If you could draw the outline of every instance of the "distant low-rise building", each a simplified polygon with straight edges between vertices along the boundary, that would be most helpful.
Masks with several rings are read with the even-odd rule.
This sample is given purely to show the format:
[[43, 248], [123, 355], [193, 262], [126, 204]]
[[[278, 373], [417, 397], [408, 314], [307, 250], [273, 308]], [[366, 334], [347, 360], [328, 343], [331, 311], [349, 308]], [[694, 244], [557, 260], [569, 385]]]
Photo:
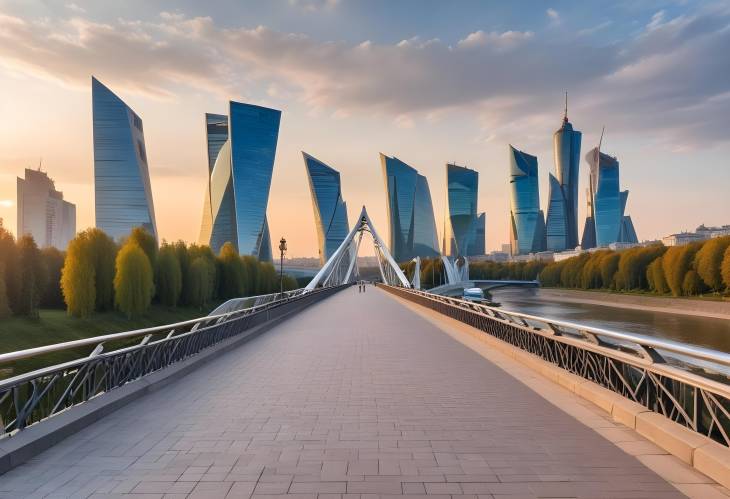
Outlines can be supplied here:
[[708, 227], [703, 224], [698, 226], [694, 232], [689, 232], [685, 231], [678, 233], [669, 235], [664, 237], [661, 242], [666, 246], [679, 246], [695, 242], [703, 241], [712, 238], [719, 237], [730, 236], [730, 225], [724, 225], [720, 227]]
[[47, 173], [39, 170], [25, 169], [25, 178], [17, 178], [17, 231], [19, 237], [28, 234], [32, 236], [39, 247], [53, 247], [64, 250], [75, 235], [76, 229], [76, 208], [74, 204], [64, 200], [62, 192], [56, 190], [53, 180], [48, 177]]

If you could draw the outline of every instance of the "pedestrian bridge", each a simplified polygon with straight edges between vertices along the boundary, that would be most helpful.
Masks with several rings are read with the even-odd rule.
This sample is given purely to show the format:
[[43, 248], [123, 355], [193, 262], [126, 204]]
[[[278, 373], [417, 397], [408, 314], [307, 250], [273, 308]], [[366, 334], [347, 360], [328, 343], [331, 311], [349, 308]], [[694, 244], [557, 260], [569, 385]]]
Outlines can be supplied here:
[[[728, 453], [723, 414], [710, 400], [727, 409], [727, 385], [665, 365], [666, 352], [697, 359], [706, 353], [665, 343], [637, 342], [637, 338], [503, 311], [404, 288], [346, 286], [281, 297], [208, 319], [144, 332], [142, 343], [107, 352], [97, 346], [86, 360], [0, 382], [0, 406], [6, 433], [0, 441], [0, 497], [110, 497], [144, 493], [144, 497], [371, 498], [401, 495], [429, 497], [726, 497]], [[706, 400], [692, 412], [686, 401]], [[691, 397], [678, 400], [679, 391]]]

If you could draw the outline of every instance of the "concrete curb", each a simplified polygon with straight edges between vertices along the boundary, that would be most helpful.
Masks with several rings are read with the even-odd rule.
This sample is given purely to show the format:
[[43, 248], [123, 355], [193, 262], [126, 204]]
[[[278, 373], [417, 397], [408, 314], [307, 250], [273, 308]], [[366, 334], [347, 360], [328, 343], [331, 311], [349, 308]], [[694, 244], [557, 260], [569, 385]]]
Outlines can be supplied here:
[[69, 436], [87, 427], [103, 417], [145, 395], [154, 392], [194, 371], [194, 370], [267, 331], [310, 305], [320, 302], [340, 290], [316, 294], [313, 301], [306, 298], [281, 306], [290, 308], [282, 314], [256, 326], [239, 335], [225, 340], [203, 351], [175, 364], [93, 398], [87, 402], [71, 408], [0, 441], [0, 475], [25, 462]]
[[[635, 431], [669, 453], [675, 456], [721, 485], [730, 489], [730, 449], [711, 439], [695, 432], [677, 423], [593, 382], [571, 373], [537, 356], [491, 336], [462, 322], [457, 321], [465, 327], [465, 333], [542, 375], [546, 378], [564, 387], [576, 395], [592, 403], [611, 415], [612, 419]], [[443, 316], [447, 319], [455, 320], [434, 310], [396, 295], [392, 295], [397, 299], [403, 300], [412, 305]]]

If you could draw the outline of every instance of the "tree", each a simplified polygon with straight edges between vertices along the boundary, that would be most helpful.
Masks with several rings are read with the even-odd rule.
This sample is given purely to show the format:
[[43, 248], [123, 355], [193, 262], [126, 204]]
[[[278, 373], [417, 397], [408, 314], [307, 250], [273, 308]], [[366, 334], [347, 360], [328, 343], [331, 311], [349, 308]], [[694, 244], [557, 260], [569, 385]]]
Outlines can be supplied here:
[[653, 260], [647, 268], [647, 281], [651, 290], [660, 294], [667, 294], [670, 290], [666, 281], [663, 266], [663, 255]]
[[5, 269], [3, 263], [4, 262], [0, 262], [0, 318], [6, 318], [10, 316], [12, 312], [8, 303], [7, 290], [5, 280]]
[[701, 243], [694, 243], [681, 246], [674, 246], [669, 248], [664, 255], [663, 260], [663, 268], [668, 286], [674, 296], [681, 296], [683, 292], [683, 285], [685, 276], [690, 269], [693, 260], [695, 255], [701, 246]]
[[223, 299], [237, 298], [245, 295], [246, 291], [247, 278], [246, 273], [246, 266], [232, 243], [226, 242], [222, 247], [218, 259], [221, 269], [219, 281], [219, 291], [218, 296]]
[[726, 287], [730, 289], [730, 246], [725, 251], [721, 266], [721, 275], [724, 283]]
[[188, 281], [190, 278], [190, 257], [186, 243], [182, 239], [173, 244], [174, 250], [178, 261], [180, 265], [182, 281], [182, 289], [180, 297], [180, 303], [184, 305], [191, 305], [189, 294], [189, 285]]
[[277, 292], [279, 291], [279, 278], [275, 268], [271, 262], [259, 262], [259, 271], [261, 288], [258, 290], [257, 294], [267, 294]]
[[10, 312], [14, 312], [18, 306], [19, 302], [20, 279], [21, 279], [19, 268], [18, 251], [14, 238], [11, 233], [2, 227], [0, 227], [0, 264], [3, 268], [4, 292]]
[[695, 257], [695, 265], [697, 273], [704, 283], [713, 291], [720, 291], [723, 287], [723, 281], [721, 273], [721, 267], [724, 255], [728, 247], [730, 247], [730, 237], [721, 237], [719, 238], [713, 238], [705, 242], [701, 249], [697, 253]]
[[682, 290], [685, 295], [690, 296], [701, 294], [703, 287], [703, 281], [695, 270], [691, 268], [685, 275], [683, 281]]
[[202, 308], [209, 303], [212, 292], [210, 288], [209, 269], [210, 263], [202, 256], [197, 256], [191, 261], [189, 271], [189, 280], [188, 293], [191, 305]]
[[255, 295], [259, 293], [260, 286], [259, 277], [259, 268], [258, 261], [253, 255], [244, 255], [242, 258], [246, 268], [246, 272], [247, 282], [245, 288], [245, 295]]
[[284, 277], [283, 283], [284, 287], [284, 291], [289, 291], [297, 289], [300, 287], [297, 280], [292, 276], [285, 274]]
[[201, 245], [191, 244], [188, 249], [189, 256], [191, 261], [198, 257], [203, 258], [206, 263], [205, 268], [207, 272], [208, 284], [207, 283], [208, 295], [205, 303], [207, 304], [215, 298], [217, 293], [218, 277], [216, 267], [216, 259], [215, 255], [210, 247]]
[[603, 287], [609, 289], [613, 288], [615, 285], [614, 277], [617, 271], [620, 258], [619, 254], [615, 252], [610, 252], [602, 258], [599, 265]]
[[34, 317], [38, 317], [38, 309], [46, 284], [46, 271], [42, 257], [39, 249], [31, 235], [25, 235], [18, 240], [18, 249], [21, 279], [21, 284], [17, 309], [15, 310], [16, 314]]
[[182, 273], [176, 250], [174, 246], [164, 243], [159, 251], [157, 259], [156, 278], [156, 284], [155, 288], [158, 296], [161, 303], [167, 306], [175, 307], [179, 302], [182, 290]]
[[95, 268], [92, 263], [91, 248], [89, 242], [89, 231], [85, 231], [78, 234], [70, 242], [67, 249], [65, 261], [61, 273], [61, 287], [68, 314], [78, 317], [87, 317], [93, 312], [96, 301], [96, 289]]
[[150, 305], [154, 289], [152, 266], [146, 254], [136, 241], [131, 239], [126, 242], [117, 255], [115, 264], [116, 270], [114, 278], [115, 305], [130, 318], [143, 313]]
[[46, 284], [41, 301], [41, 306], [45, 308], [64, 308], [64, 303], [60, 282], [61, 278], [61, 272], [64, 264], [65, 254], [61, 251], [53, 247], [42, 248], [41, 253], [47, 273]]
[[157, 241], [153, 235], [148, 232], [145, 228], [140, 226], [133, 228], [126, 241], [135, 241], [145, 253], [149, 260], [151, 265], [155, 268], [158, 251]]
[[115, 261], [118, 248], [113, 239], [100, 229], [96, 228], [92, 228], [84, 231], [87, 235], [86, 241], [89, 247], [88, 254], [84, 254], [87, 258], [86, 263], [94, 268], [95, 290], [96, 295], [95, 309], [99, 311], [112, 310], [114, 305], [114, 286], [113, 282], [115, 269]]

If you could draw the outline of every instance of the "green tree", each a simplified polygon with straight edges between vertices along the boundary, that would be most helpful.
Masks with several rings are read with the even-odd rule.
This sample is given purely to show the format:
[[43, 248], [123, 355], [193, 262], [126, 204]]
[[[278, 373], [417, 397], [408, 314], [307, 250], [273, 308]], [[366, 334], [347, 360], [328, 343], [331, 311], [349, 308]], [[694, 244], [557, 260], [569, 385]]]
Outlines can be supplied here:
[[18, 249], [14, 238], [11, 233], [2, 227], [0, 227], [0, 264], [3, 268], [3, 274], [5, 286], [4, 292], [10, 312], [15, 312], [19, 305], [20, 281], [21, 280], [19, 262]]
[[615, 282], [614, 277], [617, 271], [620, 258], [620, 255], [615, 252], [610, 252], [602, 258], [599, 265], [601, 276], [601, 280], [603, 284], [603, 288], [610, 289], [615, 288]]
[[202, 308], [208, 304], [212, 295], [212, 290], [210, 286], [209, 271], [210, 263], [204, 256], [197, 256], [190, 262], [189, 283], [189, 293], [190, 305]]
[[695, 265], [697, 273], [709, 289], [713, 291], [720, 291], [723, 287], [723, 281], [721, 273], [721, 267], [724, 255], [728, 247], [730, 247], [730, 236], [711, 239], [705, 242], [701, 249], [697, 253], [695, 257]]
[[92, 228], [84, 231], [87, 235], [88, 253], [83, 255], [87, 257], [85, 264], [92, 266], [94, 271], [96, 304], [94, 308], [98, 311], [112, 310], [114, 305], [114, 286], [113, 282], [115, 269], [115, 261], [118, 248], [113, 239], [100, 229], [96, 228]]
[[232, 243], [226, 242], [222, 247], [218, 259], [220, 266], [219, 291], [218, 296], [223, 299], [228, 299], [241, 297], [245, 295], [247, 280], [245, 264]]
[[278, 292], [280, 287], [279, 284], [279, 277], [275, 268], [271, 262], [259, 262], [259, 271], [261, 288], [258, 290], [257, 294], [266, 294]]
[[182, 290], [182, 273], [180, 264], [175, 247], [164, 242], [158, 253], [156, 268], [156, 283], [155, 288], [158, 296], [161, 303], [167, 306], [175, 307], [179, 302]]
[[114, 278], [115, 305], [130, 318], [137, 316], [147, 310], [151, 302], [154, 289], [152, 266], [146, 254], [136, 241], [130, 239], [125, 243], [116, 256], [116, 272]]
[[289, 291], [297, 289], [300, 287], [296, 278], [285, 273], [284, 278], [284, 291]]
[[18, 240], [18, 249], [21, 279], [21, 284], [19, 296], [18, 307], [15, 312], [20, 315], [26, 315], [32, 317], [38, 317], [38, 309], [46, 284], [46, 269], [39, 249], [31, 235], [25, 235]]
[[63, 296], [60, 283], [61, 277], [61, 271], [63, 267], [65, 256], [63, 252], [53, 247], [42, 248], [41, 253], [47, 273], [46, 286], [41, 301], [41, 307], [48, 308], [64, 308]]
[[721, 266], [721, 275], [724, 283], [727, 288], [730, 289], [730, 246], [725, 251]]
[[78, 317], [87, 317], [93, 312], [96, 302], [96, 281], [88, 230], [78, 234], [69, 243], [61, 274], [61, 287], [68, 314]]
[[180, 299], [180, 303], [184, 305], [192, 305], [189, 294], [189, 285], [188, 281], [190, 278], [190, 257], [186, 243], [180, 240], [173, 244], [173, 246], [180, 266], [182, 279], [182, 289]]
[[148, 232], [144, 227], [134, 227], [131, 232], [126, 241], [135, 241], [148, 257], [151, 265], [155, 268], [158, 251], [157, 241], [153, 235]]
[[1, 261], [0, 263], [0, 318], [6, 318], [10, 316], [12, 312], [8, 303], [7, 290], [5, 280], [5, 268]]
[[702, 293], [703, 288], [703, 284], [702, 280], [698, 274], [694, 269], [690, 269], [685, 275], [683, 280], [682, 289], [684, 295], [689, 296], [694, 296]]
[[216, 264], [216, 257], [212, 250], [209, 246], [191, 244], [188, 249], [189, 256], [191, 261], [198, 257], [203, 258], [206, 263], [205, 270], [206, 268], [208, 279], [208, 291], [209, 295], [205, 303], [209, 303], [216, 298], [217, 293], [218, 279]]
[[258, 260], [253, 255], [244, 255], [242, 258], [246, 268], [246, 272], [247, 282], [245, 288], [245, 295], [254, 295], [259, 294], [260, 287], [260, 280]]

